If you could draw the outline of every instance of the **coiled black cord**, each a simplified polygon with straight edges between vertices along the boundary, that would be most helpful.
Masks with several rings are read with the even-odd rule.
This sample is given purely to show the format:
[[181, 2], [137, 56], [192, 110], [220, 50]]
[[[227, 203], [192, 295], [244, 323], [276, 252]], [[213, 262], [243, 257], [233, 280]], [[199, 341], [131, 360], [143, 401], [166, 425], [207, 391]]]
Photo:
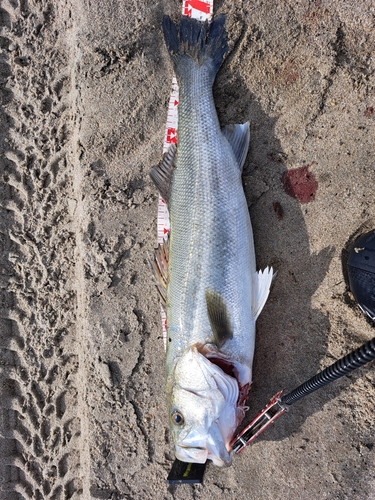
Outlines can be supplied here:
[[281, 397], [281, 403], [290, 405], [301, 398], [311, 393], [325, 385], [356, 369], [365, 364], [375, 359], [375, 338], [372, 339], [351, 353], [340, 359], [289, 393]]

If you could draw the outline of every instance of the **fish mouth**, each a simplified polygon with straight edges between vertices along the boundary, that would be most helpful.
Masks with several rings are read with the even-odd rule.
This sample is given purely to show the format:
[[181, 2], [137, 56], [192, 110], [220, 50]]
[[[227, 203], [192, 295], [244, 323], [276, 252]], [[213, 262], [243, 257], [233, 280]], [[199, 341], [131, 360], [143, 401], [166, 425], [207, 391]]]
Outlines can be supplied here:
[[200, 446], [191, 446], [177, 445], [175, 449], [176, 456], [180, 461], [187, 462], [202, 463], [206, 463], [207, 460], [211, 460], [214, 464], [220, 467], [230, 466], [232, 462], [232, 452], [225, 449], [220, 452], [215, 447], [209, 446], [202, 447]]
[[209, 456], [209, 452], [206, 446], [190, 446], [182, 444], [175, 444], [175, 454], [177, 459], [184, 462], [202, 463], [206, 462]]

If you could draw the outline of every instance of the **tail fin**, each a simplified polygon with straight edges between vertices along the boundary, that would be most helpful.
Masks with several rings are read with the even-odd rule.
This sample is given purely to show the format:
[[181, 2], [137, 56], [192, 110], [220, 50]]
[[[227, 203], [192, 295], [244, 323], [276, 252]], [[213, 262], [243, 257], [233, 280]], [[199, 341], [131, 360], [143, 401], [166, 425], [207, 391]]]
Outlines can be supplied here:
[[165, 42], [174, 66], [175, 71], [177, 76], [180, 76], [189, 60], [193, 60], [200, 66], [208, 64], [211, 68], [214, 79], [225, 55], [229, 49], [227, 41], [227, 33], [225, 27], [225, 16], [221, 15], [213, 19], [209, 25], [206, 21], [203, 23], [187, 16], [182, 16], [180, 22], [179, 27], [175, 25], [169, 16], [164, 16], [162, 24]]

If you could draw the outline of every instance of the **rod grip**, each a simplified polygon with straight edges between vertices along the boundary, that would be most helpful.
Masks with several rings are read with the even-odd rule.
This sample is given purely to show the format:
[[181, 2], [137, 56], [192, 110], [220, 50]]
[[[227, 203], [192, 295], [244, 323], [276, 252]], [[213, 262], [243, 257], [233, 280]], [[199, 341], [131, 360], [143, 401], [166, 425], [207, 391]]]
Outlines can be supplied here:
[[281, 397], [281, 403], [290, 405], [305, 396], [339, 378], [352, 371], [375, 359], [375, 337], [373, 339], [364, 344], [359, 348], [340, 359], [287, 394]]

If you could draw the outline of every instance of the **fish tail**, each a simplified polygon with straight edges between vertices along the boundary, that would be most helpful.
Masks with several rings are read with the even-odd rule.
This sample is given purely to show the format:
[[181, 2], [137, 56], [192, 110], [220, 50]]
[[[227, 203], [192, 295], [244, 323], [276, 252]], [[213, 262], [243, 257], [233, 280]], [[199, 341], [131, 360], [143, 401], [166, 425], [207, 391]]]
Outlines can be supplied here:
[[176, 76], [182, 76], [187, 67], [193, 62], [200, 67], [208, 67], [214, 80], [217, 72], [222, 63], [225, 55], [229, 49], [227, 41], [227, 33], [225, 27], [225, 15], [215, 17], [209, 25], [208, 22], [202, 22], [186, 16], [182, 16], [178, 26], [167, 15], [163, 17], [162, 27], [165, 41], [170, 56], [173, 63]]

